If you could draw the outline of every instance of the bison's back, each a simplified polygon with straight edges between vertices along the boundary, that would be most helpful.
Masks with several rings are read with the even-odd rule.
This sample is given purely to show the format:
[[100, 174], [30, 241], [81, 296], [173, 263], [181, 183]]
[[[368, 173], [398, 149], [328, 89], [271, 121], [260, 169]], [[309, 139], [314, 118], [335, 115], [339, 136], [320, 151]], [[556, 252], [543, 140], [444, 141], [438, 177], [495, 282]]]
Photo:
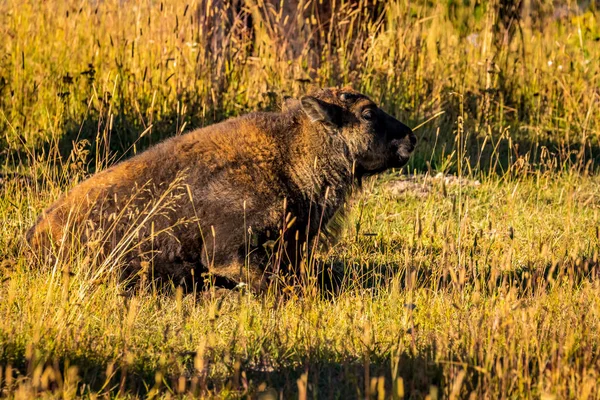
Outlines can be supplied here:
[[253, 123], [253, 118], [244, 117], [227, 121], [169, 139], [132, 158], [94, 175], [76, 186], [43, 212], [25, 237], [36, 252], [59, 247], [65, 248], [74, 242], [85, 244], [91, 240], [102, 240], [107, 250], [111, 251], [120, 241], [127, 240], [131, 242], [142, 241], [154, 232], [166, 232], [165, 239], [154, 240], [153, 247], [159, 247], [168, 258], [178, 257], [186, 243], [197, 246], [196, 230], [186, 228], [198, 214], [205, 210], [204, 217], [208, 225], [216, 223], [209, 220], [225, 209], [223, 201], [239, 203], [240, 210], [243, 203], [243, 198], [215, 192], [214, 188], [229, 182], [227, 188], [233, 190], [242, 186], [247, 190], [257, 190], [256, 172], [247, 172], [249, 165], [256, 167], [259, 161], [267, 159], [273, 150], [268, 148], [266, 139]]

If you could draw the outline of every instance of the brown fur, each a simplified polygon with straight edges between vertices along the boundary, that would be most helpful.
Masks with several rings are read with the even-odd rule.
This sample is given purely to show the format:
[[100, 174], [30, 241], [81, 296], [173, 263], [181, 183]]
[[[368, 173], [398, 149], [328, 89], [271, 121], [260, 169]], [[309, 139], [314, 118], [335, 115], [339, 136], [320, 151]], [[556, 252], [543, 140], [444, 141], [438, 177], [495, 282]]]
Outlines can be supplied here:
[[[95, 175], [75, 187], [44, 212], [26, 235], [33, 249], [46, 251], [53, 246], [64, 251], [74, 244], [97, 248], [103, 258], [120, 253], [128, 272], [135, 272], [147, 260], [152, 266], [154, 276], [167, 276], [174, 279], [185, 278], [193, 268], [198, 272], [205, 270], [237, 282], [247, 282], [257, 289], [263, 286], [267, 267], [296, 265], [303, 247], [339, 210], [353, 184], [364, 175], [376, 173], [405, 164], [416, 140], [411, 130], [376, 107], [371, 100], [351, 89], [322, 89], [296, 102], [288, 102], [282, 113], [255, 113], [232, 119], [167, 140], [132, 158]], [[273, 258], [264, 243], [275, 244], [284, 257]], [[373, 111], [371, 121], [364, 120], [366, 108]]]

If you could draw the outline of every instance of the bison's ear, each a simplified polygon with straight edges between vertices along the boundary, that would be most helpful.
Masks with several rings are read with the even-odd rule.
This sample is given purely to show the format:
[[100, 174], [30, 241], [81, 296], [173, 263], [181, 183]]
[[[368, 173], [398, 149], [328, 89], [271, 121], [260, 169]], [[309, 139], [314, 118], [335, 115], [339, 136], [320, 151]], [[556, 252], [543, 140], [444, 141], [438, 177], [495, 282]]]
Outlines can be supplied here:
[[313, 123], [318, 122], [322, 123], [328, 127], [333, 128], [339, 124], [340, 111], [338, 106], [324, 102], [321, 100], [311, 96], [305, 96], [300, 99], [302, 109]]

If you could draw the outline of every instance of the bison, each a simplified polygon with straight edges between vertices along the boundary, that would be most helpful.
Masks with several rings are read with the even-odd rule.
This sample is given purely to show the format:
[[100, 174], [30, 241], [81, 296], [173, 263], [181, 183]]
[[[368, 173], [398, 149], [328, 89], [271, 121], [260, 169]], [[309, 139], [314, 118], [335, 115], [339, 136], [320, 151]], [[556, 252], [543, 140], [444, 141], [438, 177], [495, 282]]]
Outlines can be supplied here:
[[126, 276], [145, 270], [151, 271], [153, 277], [177, 280], [208, 272], [236, 284], [244, 283], [258, 291], [265, 287], [269, 276], [281, 268], [295, 268], [310, 248], [313, 240], [340, 209], [351, 190], [363, 177], [405, 165], [414, 149], [417, 140], [411, 129], [382, 110], [366, 96], [350, 88], [325, 88], [293, 101], [288, 100], [282, 112], [255, 112], [173, 137], [131, 158], [94, 175], [76, 186], [43, 212], [27, 234], [28, 243], [36, 253], [62, 258], [75, 246], [93, 249], [99, 259], [113, 258], [122, 262]]

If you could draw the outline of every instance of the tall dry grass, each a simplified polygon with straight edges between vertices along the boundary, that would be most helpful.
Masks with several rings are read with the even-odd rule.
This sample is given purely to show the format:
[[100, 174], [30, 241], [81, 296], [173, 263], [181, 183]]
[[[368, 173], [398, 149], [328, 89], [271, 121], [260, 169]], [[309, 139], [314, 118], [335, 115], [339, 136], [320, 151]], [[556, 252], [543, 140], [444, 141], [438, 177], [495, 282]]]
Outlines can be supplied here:
[[[334, 2], [331, 14], [317, 1], [294, 3], [202, 1], [6, 1], [0, 3], [0, 218], [0, 391], [7, 397], [246, 397], [273, 396], [283, 398], [599, 398], [598, 305], [599, 195], [595, 164], [598, 155], [600, 34], [597, 11], [571, 3], [525, 2], [523, 14], [514, 14], [505, 2]], [[22, 235], [42, 209], [89, 174], [137, 152], [165, 137], [255, 109], [275, 109], [286, 95], [296, 96], [315, 86], [350, 84], [370, 95], [386, 109], [415, 128], [421, 143], [408, 168], [368, 182], [353, 202], [340, 242], [315, 260], [316, 267], [343, 272], [339, 289], [327, 295], [310, 281], [301, 294], [296, 289], [258, 298], [244, 293], [185, 293], [175, 285], [158, 288], [148, 281], [132, 290], [116, 279], [118, 262], [94, 266], [79, 252], [67, 263], [37, 264], [23, 250]], [[453, 173], [456, 179], [435, 175]]]

